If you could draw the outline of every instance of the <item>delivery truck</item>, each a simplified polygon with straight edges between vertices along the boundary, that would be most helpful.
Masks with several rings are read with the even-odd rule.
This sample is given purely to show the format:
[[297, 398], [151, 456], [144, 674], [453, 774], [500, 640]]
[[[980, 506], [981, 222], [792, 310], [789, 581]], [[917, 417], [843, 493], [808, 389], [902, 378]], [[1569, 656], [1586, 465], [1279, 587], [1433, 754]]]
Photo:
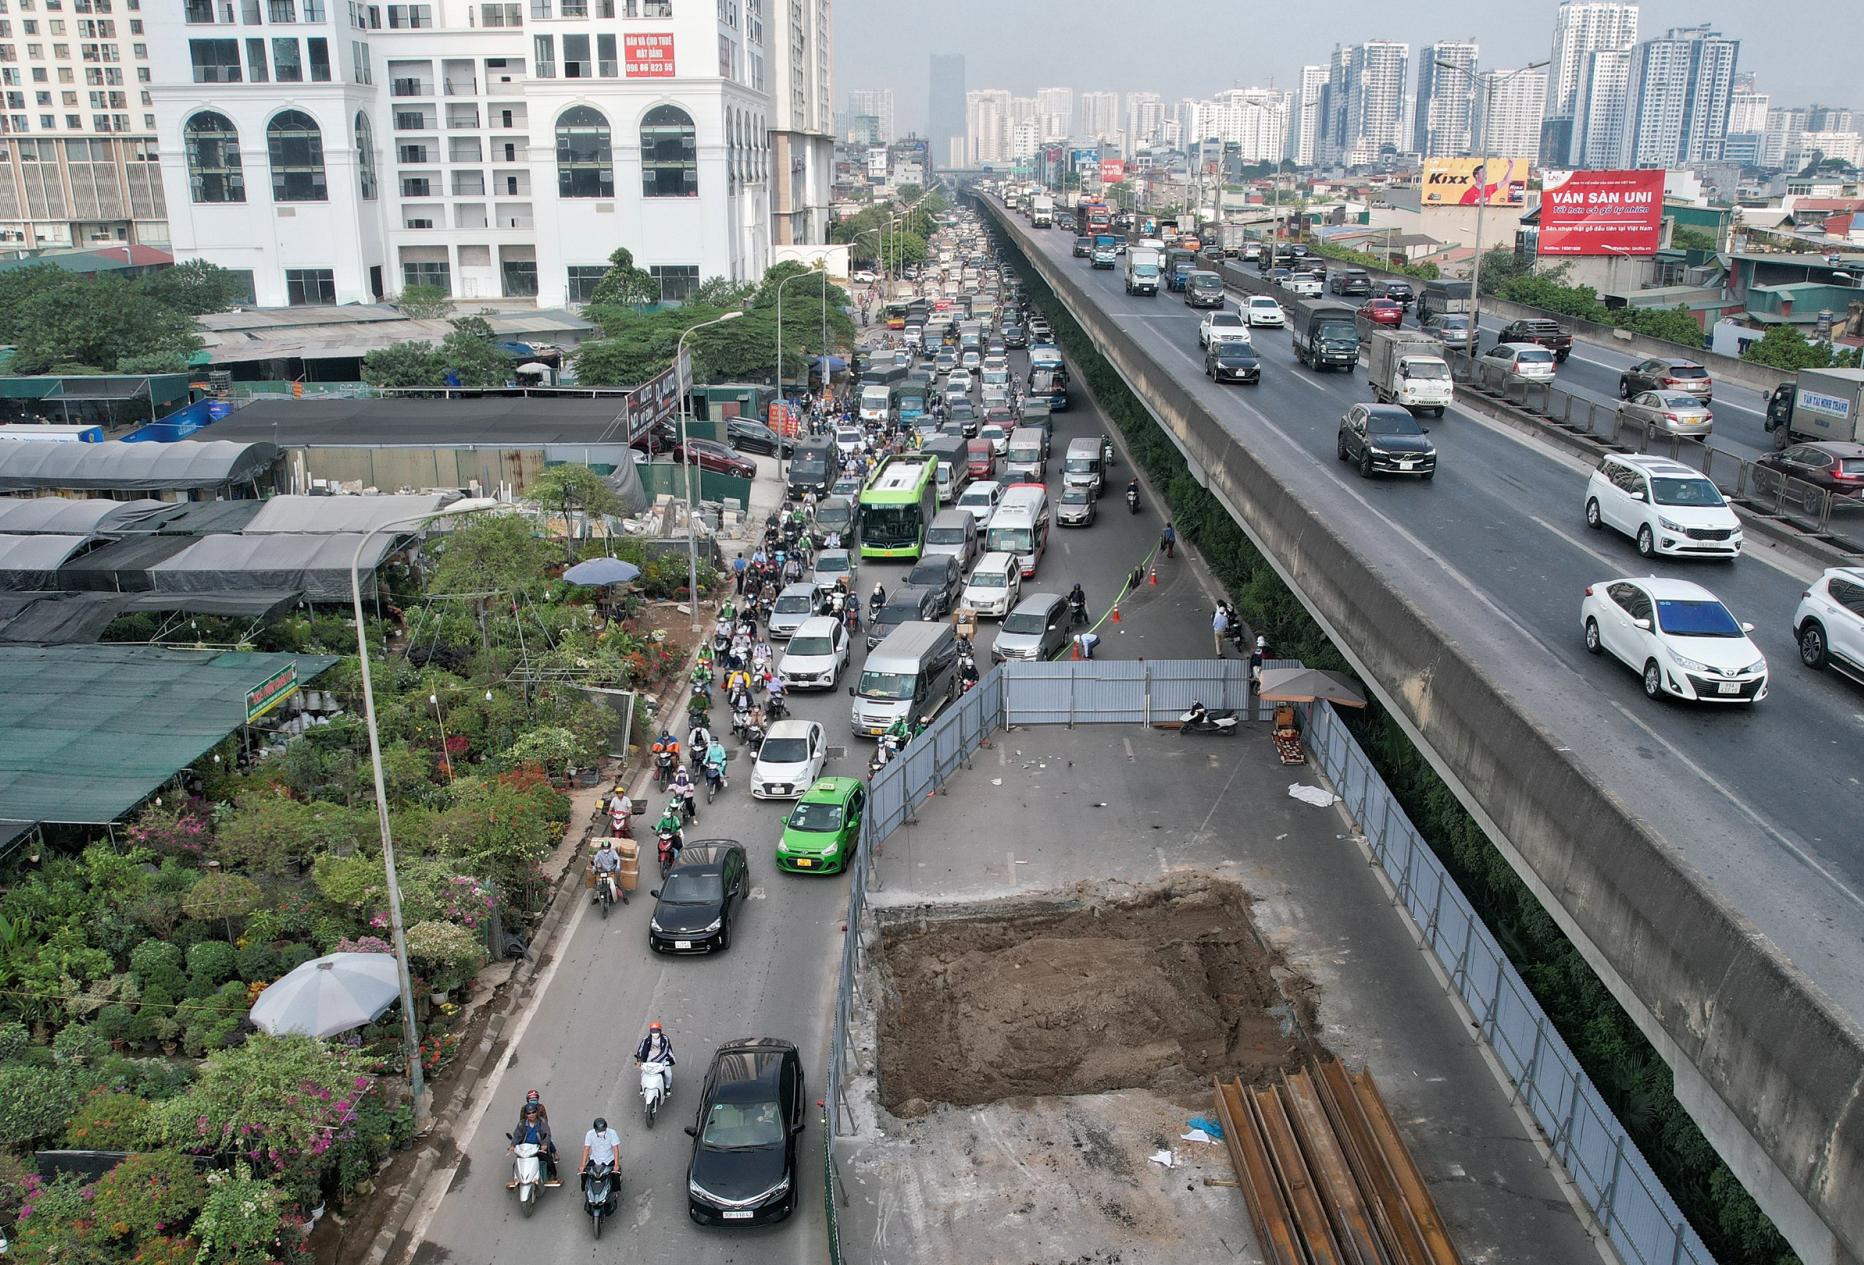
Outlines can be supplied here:
[[1375, 398], [1381, 402], [1400, 405], [1413, 413], [1441, 417], [1453, 398], [1453, 384], [1449, 368], [1441, 354], [1441, 344], [1434, 338], [1412, 331], [1376, 328], [1371, 333], [1368, 349], [1368, 379]]
[[1125, 289], [1127, 294], [1156, 296], [1159, 290], [1161, 267], [1161, 257], [1158, 251], [1134, 247], [1128, 252], [1126, 264]]
[[1864, 443], [1864, 369], [1807, 369], [1776, 387], [1767, 402], [1765, 429], [1772, 434], [1775, 449], [1783, 449], [1795, 443], [1825, 441]]
[[1343, 369], [1350, 373], [1358, 363], [1359, 339], [1354, 309], [1344, 304], [1318, 298], [1294, 297], [1286, 304], [1294, 354], [1300, 362], [1317, 370]]
[[1031, 215], [1033, 228], [1052, 228], [1054, 211], [1054, 198], [1047, 194], [1038, 194], [1033, 198]]

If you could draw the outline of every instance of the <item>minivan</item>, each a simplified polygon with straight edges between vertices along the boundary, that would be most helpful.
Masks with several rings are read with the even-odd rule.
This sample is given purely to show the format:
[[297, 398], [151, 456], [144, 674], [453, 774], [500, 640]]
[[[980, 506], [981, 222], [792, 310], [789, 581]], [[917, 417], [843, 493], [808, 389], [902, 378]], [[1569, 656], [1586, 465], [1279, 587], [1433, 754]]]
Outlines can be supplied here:
[[906, 623], [918, 621], [931, 622], [943, 616], [943, 599], [937, 591], [928, 587], [902, 583], [895, 587], [885, 603], [869, 622], [865, 645], [871, 650], [895, 628]]
[[1055, 657], [1068, 643], [1068, 617], [1065, 597], [1054, 593], [1034, 593], [1023, 597], [1001, 624], [991, 652], [994, 662], [1016, 659], [1043, 661]]
[[959, 559], [962, 566], [969, 567], [979, 547], [979, 521], [969, 509], [953, 508], [940, 511], [935, 517], [927, 530], [922, 556], [948, 554]]
[[1733, 559], [1742, 552], [1743, 534], [1740, 521], [1715, 484], [1699, 471], [1678, 461], [1654, 455], [1608, 453], [1589, 477], [1583, 510], [1586, 525], [1595, 529], [1609, 527], [1633, 538], [1641, 556], [1701, 556]]
[[1045, 477], [1048, 445], [1047, 436], [1043, 429], [1031, 426], [1018, 426], [1010, 434], [1004, 478], [1013, 481], [1018, 480], [1043, 481]]
[[1001, 551], [986, 553], [979, 561], [969, 578], [960, 598], [961, 608], [970, 608], [976, 615], [1001, 618], [1009, 613], [1020, 597], [1021, 571], [1016, 555]]
[[1070, 441], [1064, 456], [1063, 479], [1065, 485], [1084, 488], [1097, 497], [1103, 489], [1103, 449], [1099, 440], [1091, 437], [1079, 437]]
[[958, 648], [955, 629], [949, 624], [913, 621], [898, 625], [866, 657], [858, 683], [848, 688], [854, 700], [851, 709], [851, 728], [855, 734], [879, 737], [897, 720], [912, 721], [935, 713], [959, 693]]
[[793, 449], [787, 471], [786, 484], [788, 491], [799, 498], [805, 491], [815, 491], [819, 496], [827, 493], [831, 485], [836, 463], [832, 440], [825, 438], [799, 440]]

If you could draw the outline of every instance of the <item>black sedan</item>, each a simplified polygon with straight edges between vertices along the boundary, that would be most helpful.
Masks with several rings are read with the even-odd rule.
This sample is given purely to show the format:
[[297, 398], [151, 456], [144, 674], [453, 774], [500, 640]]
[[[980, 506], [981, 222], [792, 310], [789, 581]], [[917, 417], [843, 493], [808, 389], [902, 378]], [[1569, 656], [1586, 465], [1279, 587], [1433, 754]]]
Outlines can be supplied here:
[[1253, 385], [1260, 382], [1260, 360], [1252, 344], [1234, 339], [1217, 339], [1209, 345], [1206, 355], [1206, 374], [1217, 382], [1236, 382]]
[[930, 589], [935, 595], [936, 617], [941, 618], [950, 612], [964, 587], [965, 579], [962, 562], [957, 557], [947, 554], [931, 554], [921, 558], [906, 576], [905, 585]]
[[1362, 477], [1369, 478], [1376, 473], [1414, 474], [1426, 480], [1433, 478], [1436, 466], [1436, 451], [1426, 432], [1405, 408], [1393, 405], [1355, 404], [1341, 420], [1337, 442], [1337, 454], [1340, 460], [1356, 462]]
[[757, 452], [767, 455], [789, 455], [792, 445], [789, 439], [780, 437], [769, 426], [751, 419], [735, 418], [727, 422], [725, 439], [729, 447], [735, 450]]
[[648, 928], [650, 950], [667, 953], [705, 953], [729, 948], [735, 916], [749, 893], [748, 866], [744, 847], [733, 840], [697, 840], [685, 846], [659, 888], [649, 893], [658, 900]]
[[694, 1140], [687, 1185], [690, 1218], [699, 1224], [727, 1226], [769, 1224], [788, 1218], [796, 1205], [797, 1139], [805, 1127], [807, 1109], [800, 1057], [794, 1044], [772, 1036], [728, 1041], [717, 1050], [707, 1072], [695, 1124], [685, 1130]]

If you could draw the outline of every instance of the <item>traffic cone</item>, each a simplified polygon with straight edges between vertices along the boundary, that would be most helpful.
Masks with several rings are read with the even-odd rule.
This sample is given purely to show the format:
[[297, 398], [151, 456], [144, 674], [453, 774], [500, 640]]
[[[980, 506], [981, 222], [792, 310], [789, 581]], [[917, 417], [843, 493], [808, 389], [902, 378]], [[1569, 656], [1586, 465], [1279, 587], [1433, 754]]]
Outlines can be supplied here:
[[1082, 658], [1080, 643], [1078, 637], [1072, 639], [1071, 660], [1078, 661]]
[[1149, 583], [1155, 587], [1158, 582], [1157, 577], [1156, 562], [1150, 567], [1149, 579]]
[[1110, 614], [1111, 622], [1117, 624], [1121, 622], [1120, 607], [1116, 604], [1112, 608]]

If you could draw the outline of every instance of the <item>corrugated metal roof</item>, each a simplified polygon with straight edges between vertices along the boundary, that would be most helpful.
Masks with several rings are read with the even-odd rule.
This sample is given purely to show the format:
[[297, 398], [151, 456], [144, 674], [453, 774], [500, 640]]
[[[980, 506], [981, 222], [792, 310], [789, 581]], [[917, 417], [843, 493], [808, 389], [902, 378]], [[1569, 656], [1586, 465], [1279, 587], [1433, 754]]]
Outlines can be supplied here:
[[0, 492], [51, 489], [140, 490], [196, 490], [241, 484], [261, 475], [277, 460], [278, 449], [269, 442], [238, 442], [132, 443], [110, 441], [101, 444], [45, 443], [20, 442], [0, 445]]
[[244, 534], [302, 533], [323, 534], [368, 532], [395, 522], [437, 512], [453, 498], [442, 494], [420, 494], [412, 495], [326, 496], [281, 495], [265, 501], [258, 514], [243, 528]]

